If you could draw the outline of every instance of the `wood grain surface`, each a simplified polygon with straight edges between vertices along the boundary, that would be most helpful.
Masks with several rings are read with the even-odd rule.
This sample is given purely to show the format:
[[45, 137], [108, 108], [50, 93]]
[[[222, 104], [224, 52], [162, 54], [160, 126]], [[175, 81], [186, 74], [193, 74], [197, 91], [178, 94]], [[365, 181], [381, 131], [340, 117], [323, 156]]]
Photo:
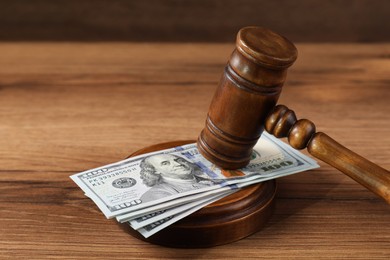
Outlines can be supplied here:
[[[343, 174], [320, 161], [321, 168], [279, 179], [275, 213], [267, 226], [260, 232], [232, 244], [205, 249], [172, 249], [145, 243], [129, 236], [115, 220], [107, 220], [97, 208], [69, 178], [72, 174], [123, 159], [136, 150], [152, 144], [176, 140], [196, 139], [203, 127], [210, 102], [227, 60], [233, 48], [233, 44], [182, 44], [80, 43], [0, 43], [0, 259], [255, 259], [259, 258], [272, 259], [288, 258], [305, 259], [334, 258], [357, 259], [390, 259], [390, 208], [386, 203]], [[280, 100], [300, 116], [316, 122], [317, 130], [325, 132], [347, 147], [386, 169], [390, 169], [390, 106], [390, 44], [298, 44], [298, 60], [290, 70]]]

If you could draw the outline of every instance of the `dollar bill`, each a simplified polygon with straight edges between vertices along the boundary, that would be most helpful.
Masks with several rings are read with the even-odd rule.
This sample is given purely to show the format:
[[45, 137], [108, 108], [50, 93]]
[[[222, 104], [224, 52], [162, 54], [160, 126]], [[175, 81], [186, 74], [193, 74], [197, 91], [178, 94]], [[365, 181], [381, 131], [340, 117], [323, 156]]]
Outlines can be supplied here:
[[[160, 210], [131, 220], [127, 220], [132, 228], [136, 230], [140, 229], [140, 228], [148, 226], [152, 224], [160, 223], [165, 220], [174, 218], [171, 216], [177, 216], [179, 215], [183, 217], [188, 216], [183, 214], [184, 212], [188, 212], [195, 207], [199, 206], [204, 207], [224, 197], [232, 194], [239, 190], [239, 189], [231, 191], [227, 191], [207, 198], [206, 199], [198, 200], [165, 210]], [[179, 220], [178, 217], [176, 217], [176, 221]], [[188, 215], [192, 213], [191, 211]]]
[[[135, 211], [117, 216], [116, 220], [122, 223], [127, 222], [131, 222], [134, 229], [141, 227], [146, 224], [141, 221], [153, 217], [154, 222], [160, 221], [169, 216], [176, 214], [176, 210], [184, 211], [197, 203], [202, 203], [208, 199], [209, 197], [220, 196], [220, 194], [225, 194], [229, 195], [237, 191], [242, 188], [255, 184], [277, 178], [293, 174], [291, 170], [290, 172], [285, 172], [283, 173], [279, 172], [276, 174], [270, 174], [264, 175], [250, 181], [248, 181], [228, 186], [230, 187], [224, 187], [216, 191], [215, 190], [199, 194], [191, 195], [180, 199], [181, 203], [176, 206], [172, 207], [173, 203], [169, 202]], [[135, 224], [136, 218], [139, 223]], [[231, 190], [231, 193], [226, 191]]]
[[197, 149], [196, 144], [191, 144], [137, 156], [111, 164], [76, 174], [71, 176], [72, 180], [91, 198], [104, 214], [108, 218], [122, 215], [137, 211], [144, 210], [144, 214], [148, 214], [154, 211], [147, 210], [154, 207], [157, 212], [161, 207], [170, 208], [202, 198], [218, 194], [218, 192], [236, 189], [235, 184], [249, 182], [255, 180], [275, 178], [318, 167], [315, 161], [295, 150], [276, 138], [264, 133], [254, 148], [250, 164], [243, 169], [231, 171], [220, 169], [204, 158]]
[[[158, 213], [153, 217], [148, 220], [154, 219], [153, 223], [147, 223], [152, 221], [145, 220], [142, 224], [142, 220], [138, 225], [133, 225], [134, 221], [129, 221], [130, 226], [137, 230], [141, 235], [147, 238], [167, 227], [197, 211], [206, 206], [214, 202], [232, 194], [237, 191], [250, 185], [258, 183], [266, 179], [258, 179], [238, 184], [236, 190], [230, 192], [226, 192], [216, 196], [209, 199], [205, 199], [199, 202], [194, 202], [189, 204], [183, 205], [184, 210], [179, 210], [175, 211], [174, 208], [171, 212], [169, 209], [165, 212], [169, 212], [163, 216], [163, 214], [159, 215]], [[144, 217], [147, 219], [149, 216]], [[266, 178], [271, 179], [273, 178]]]
[[195, 201], [199, 201], [206, 200], [211, 197], [226, 193], [230, 191], [234, 191], [238, 189], [238, 185], [228, 185], [230, 186], [225, 186], [218, 189], [211, 190], [196, 194], [184, 196], [176, 200], [169, 201], [165, 202], [145, 208], [142, 208], [138, 210], [125, 213], [116, 217], [117, 221], [121, 222], [121, 223], [150, 214], [155, 214], [155, 212], [163, 210], [168, 210], [178, 206], [184, 205]]
[[[202, 204], [209, 200], [207, 195], [206, 197], [200, 200], [196, 200], [193, 202], [183, 204], [176, 207], [156, 211], [157, 207], [153, 207], [141, 210], [140, 214], [136, 214], [139, 212], [134, 212], [118, 216], [117, 219], [120, 223], [129, 222], [131, 227], [136, 230], [141, 228], [150, 224], [154, 224], [143, 231], [143, 234], [150, 234], [147, 230], [151, 230], [152, 226], [156, 227], [162, 225], [167, 228], [168, 224], [162, 224], [172, 219], [169, 223], [173, 223], [187, 216], [193, 212], [186, 214], [185, 215], [185, 211], [191, 209], [195, 206]], [[215, 195], [211, 195], [211, 198], [218, 198], [217, 200], [234, 193], [245, 187], [262, 182], [270, 180], [275, 178], [275, 175], [268, 175], [265, 177], [260, 177], [256, 179], [235, 185], [231, 187], [233, 190], [229, 192], [223, 191]], [[277, 177], [279, 178], [285, 176], [290, 175], [290, 173], [285, 173], [283, 174], [278, 174]]]
[[[196, 203], [194, 207], [194, 203], [190, 205], [193, 207], [188, 208], [186, 210], [178, 212], [172, 212], [175, 214], [166, 216], [165, 217], [152, 223], [139, 228], [137, 230], [140, 234], [146, 238], [147, 238], [167, 227], [171, 225], [189, 215], [210, 204], [228, 195], [229, 193], [226, 194], [222, 194], [205, 200], [200, 203]], [[129, 224], [131, 225], [130, 221]]]
[[193, 213], [192, 209], [200, 204], [204, 207], [214, 202], [232, 194], [247, 186], [271, 179], [273, 178], [261, 178], [243, 183], [236, 185], [233, 185], [237, 188], [235, 190], [222, 192], [216, 195], [212, 195], [211, 197], [189, 203], [184, 204], [179, 206], [155, 212], [145, 215], [141, 217], [133, 218], [122, 218], [122, 222], [128, 222], [133, 229], [137, 230], [143, 227], [150, 226], [142, 233], [152, 235], [147, 231], [152, 229], [152, 227], [156, 227], [164, 224], [164, 228], [169, 225], [163, 223], [172, 219], [171, 224]]

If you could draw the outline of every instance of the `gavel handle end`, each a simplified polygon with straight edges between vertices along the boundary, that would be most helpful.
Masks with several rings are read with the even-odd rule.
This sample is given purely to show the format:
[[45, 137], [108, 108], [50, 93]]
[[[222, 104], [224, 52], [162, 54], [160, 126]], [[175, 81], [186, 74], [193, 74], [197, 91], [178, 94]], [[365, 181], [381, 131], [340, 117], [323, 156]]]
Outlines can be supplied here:
[[336, 168], [385, 200], [390, 205], [390, 172], [366, 159], [345, 147], [324, 133], [318, 132], [313, 135], [307, 146], [307, 148], [310, 154]]

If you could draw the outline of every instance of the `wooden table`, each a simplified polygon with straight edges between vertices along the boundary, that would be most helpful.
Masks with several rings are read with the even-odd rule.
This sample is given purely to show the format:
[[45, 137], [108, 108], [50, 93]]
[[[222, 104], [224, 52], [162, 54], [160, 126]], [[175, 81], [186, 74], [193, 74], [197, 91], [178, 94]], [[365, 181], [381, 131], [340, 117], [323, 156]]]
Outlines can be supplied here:
[[[276, 210], [267, 227], [252, 236], [231, 244], [205, 249], [180, 249], [166, 248], [146, 243], [129, 236], [115, 220], [107, 220], [97, 208], [68, 177], [75, 173], [120, 160], [140, 148], [157, 143], [183, 139], [196, 139], [203, 126], [209, 104], [225, 64], [233, 48], [233, 44], [143, 44], [121, 43], [0, 43], [0, 258], [42, 259], [47, 258], [84, 259], [225, 259], [264, 258], [270, 259], [291, 258], [333, 258], [390, 259], [390, 206], [338, 171], [320, 162], [321, 168], [280, 179]], [[386, 169], [390, 169], [390, 44], [297, 44], [299, 51], [298, 61], [290, 70], [280, 101], [296, 111], [298, 117], [311, 119], [317, 127], [351, 149]]]

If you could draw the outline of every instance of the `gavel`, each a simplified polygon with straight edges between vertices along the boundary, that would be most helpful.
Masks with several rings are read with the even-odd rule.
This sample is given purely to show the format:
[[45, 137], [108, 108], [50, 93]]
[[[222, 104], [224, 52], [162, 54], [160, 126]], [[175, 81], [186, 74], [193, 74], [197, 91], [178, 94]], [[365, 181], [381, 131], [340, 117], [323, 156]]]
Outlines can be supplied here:
[[307, 149], [310, 154], [336, 168], [379, 196], [390, 204], [390, 173], [385, 169], [373, 163], [343, 146], [323, 132], [316, 132], [315, 124], [306, 119], [298, 120], [294, 112], [283, 105], [276, 105], [287, 75], [287, 70], [295, 61], [297, 57], [297, 49], [288, 39], [265, 28], [259, 27], [245, 27], [237, 33], [236, 46], [226, 66], [218, 87], [210, 105], [205, 126], [198, 138], [197, 145], [200, 152], [204, 157], [218, 166], [225, 169], [236, 169], [244, 167], [249, 163], [253, 148], [260, 137], [264, 129], [278, 138], [287, 137], [290, 145], [296, 149]]

